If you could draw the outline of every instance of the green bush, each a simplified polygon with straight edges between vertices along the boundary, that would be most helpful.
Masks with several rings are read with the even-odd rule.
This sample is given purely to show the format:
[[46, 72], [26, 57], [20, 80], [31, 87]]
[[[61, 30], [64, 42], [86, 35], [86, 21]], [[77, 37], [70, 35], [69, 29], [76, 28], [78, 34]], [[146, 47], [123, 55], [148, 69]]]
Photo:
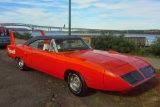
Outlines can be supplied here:
[[33, 37], [32, 36], [30, 33], [25, 33], [21, 34], [17, 32], [15, 32], [13, 33], [15, 38], [27, 40]]
[[135, 52], [136, 46], [133, 42], [126, 40], [125, 41], [124, 34], [122, 34], [119, 36], [117, 36], [112, 33], [112, 34], [107, 35], [103, 34], [103, 35], [98, 37], [95, 39], [94, 39], [93, 43], [93, 47], [96, 49], [105, 50], [109, 51], [107, 50], [111, 50], [123, 53], [132, 53], [134, 50]]
[[155, 43], [150, 46], [149, 51], [152, 55], [159, 56], [160, 56], [160, 38], [156, 38], [156, 39]]
[[150, 55], [150, 54], [147, 48], [143, 47], [144, 48], [136, 48], [138, 49], [134, 51], [134, 55], [142, 56], [146, 56]]

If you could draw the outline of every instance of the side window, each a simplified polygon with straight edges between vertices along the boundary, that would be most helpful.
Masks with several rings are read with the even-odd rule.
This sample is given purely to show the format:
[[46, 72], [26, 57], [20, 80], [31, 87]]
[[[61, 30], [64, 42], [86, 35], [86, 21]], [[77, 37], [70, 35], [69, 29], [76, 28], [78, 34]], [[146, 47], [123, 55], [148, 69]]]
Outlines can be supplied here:
[[48, 51], [50, 46], [50, 40], [38, 40], [36, 41], [32, 42], [34, 43], [29, 44], [30, 47], [42, 50]]
[[33, 42], [30, 44], [28, 45], [33, 48], [38, 48], [38, 43], [41, 42], [42, 42], [42, 40], [38, 40], [34, 42]]

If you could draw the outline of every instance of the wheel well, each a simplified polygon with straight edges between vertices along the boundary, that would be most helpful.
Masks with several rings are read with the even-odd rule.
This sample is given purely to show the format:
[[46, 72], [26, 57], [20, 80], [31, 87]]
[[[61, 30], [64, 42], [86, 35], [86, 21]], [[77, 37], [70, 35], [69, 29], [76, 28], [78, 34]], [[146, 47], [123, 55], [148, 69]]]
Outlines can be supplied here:
[[67, 81], [67, 77], [70, 72], [77, 72], [77, 73], [79, 72], [69, 69], [67, 71], [66, 69], [64, 76], [64, 80]]
[[15, 57], [16, 62], [20, 57]]
[[[71, 92], [75, 95], [78, 96], [85, 96], [88, 90], [88, 87], [84, 79], [80, 73], [74, 70], [66, 70], [64, 76], [65, 81], [67, 81], [67, 83]], [[70, 71], [72, 76], [72, 74], [76, 74], [80, 80], [81, 84], [81, 85], [78, 90], [74, 90], [70, 84], [71, 84], [70, 79], [68, 82], [67, 78], [68, 80], [68, 75], [70, 75]], [[71, 77], [69, 77], [69, 78], [70, 78]]]

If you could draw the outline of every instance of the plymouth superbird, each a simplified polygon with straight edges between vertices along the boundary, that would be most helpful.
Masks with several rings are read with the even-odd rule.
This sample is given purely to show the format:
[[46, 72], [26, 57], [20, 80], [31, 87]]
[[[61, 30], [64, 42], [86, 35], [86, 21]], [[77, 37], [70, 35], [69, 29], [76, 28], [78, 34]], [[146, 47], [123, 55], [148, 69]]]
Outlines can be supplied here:
[[11, 30], [10, 32], [11, 44], [7, 46], [6, 50], [9, 57], [13, 59], [18, 62], [18, 66], [20, 70], [25, 70], [29, 67], [45, 73], [58, 78], [66, 81], [70, 90], [74, 95], [81, 96], [86, 95], [89, 88], [108, 91], [115, 91], [126, 92], [136, 88], [146, 82], [155, 77], [155, 71], [153, 67], [147, 62], [134, 56], [126, 55], [113, 51], [107, 51], [97, 50], [90, 47], [83, 39], [79, 37], [63, 36], [46, 36], [43, 31], [41, 36], [37, 36], [32, 38], [23, 44], [17, 45], [14, 39], [14, 36]]

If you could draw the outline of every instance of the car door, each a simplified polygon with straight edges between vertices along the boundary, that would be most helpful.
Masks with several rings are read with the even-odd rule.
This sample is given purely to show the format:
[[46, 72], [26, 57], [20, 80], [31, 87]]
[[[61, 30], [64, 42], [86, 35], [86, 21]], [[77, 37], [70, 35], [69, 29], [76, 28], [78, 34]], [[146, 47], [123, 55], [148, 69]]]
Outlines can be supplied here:
[[[37, 40], [39, 41], [34, 41], [36, 42], [29, 45], [33, 47], [33, 48], [37, 48], [35, 49], [31, 52], [31, 57], [32, 67], [40, 71], [44, 72], [48, 74], [54, 75], [54, 76], [58, 75], [56, 71], [58, 65], [57, 54], [55, 50], [56, 50], [53, 43], [53, 40]], [[46, 49], [46, 44], [48, 44], [48, 46]]]
[[35, 49], [29, 46], [24, 45], [23, 47], [24, 49], [24, 60], [27, 66], [32, 67], [33, 63], [32, 65], [32, 53]]

